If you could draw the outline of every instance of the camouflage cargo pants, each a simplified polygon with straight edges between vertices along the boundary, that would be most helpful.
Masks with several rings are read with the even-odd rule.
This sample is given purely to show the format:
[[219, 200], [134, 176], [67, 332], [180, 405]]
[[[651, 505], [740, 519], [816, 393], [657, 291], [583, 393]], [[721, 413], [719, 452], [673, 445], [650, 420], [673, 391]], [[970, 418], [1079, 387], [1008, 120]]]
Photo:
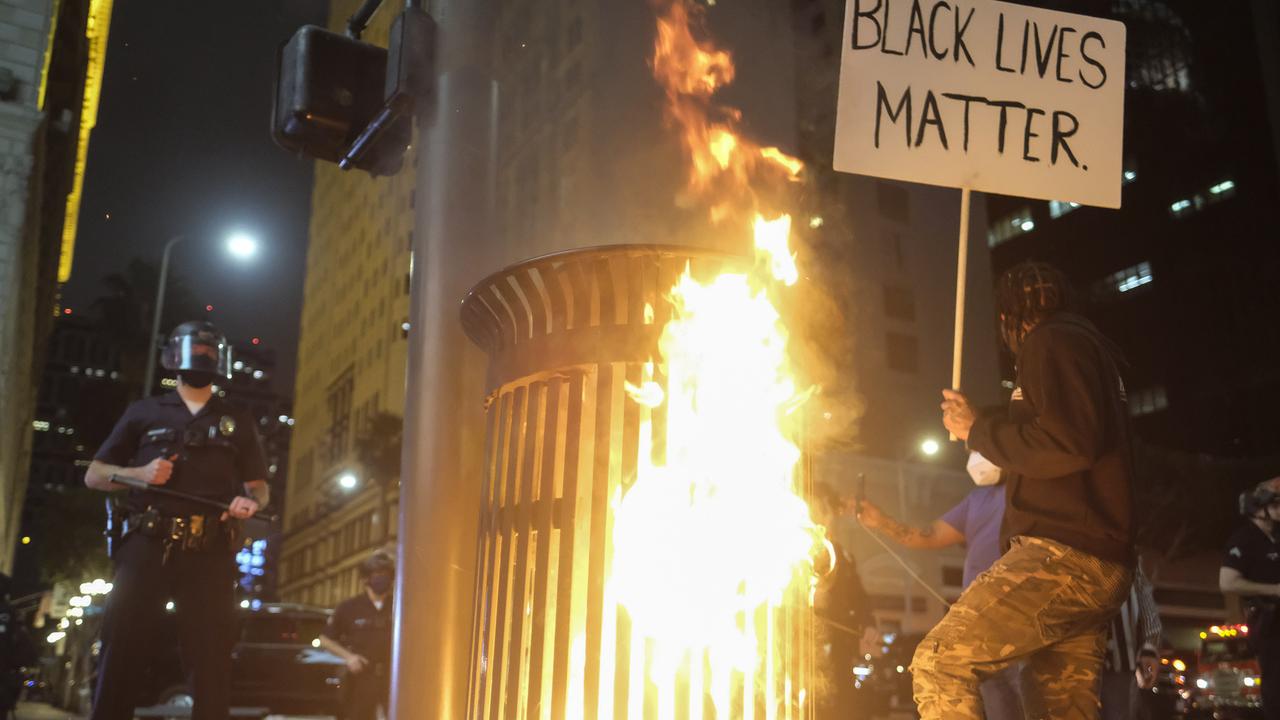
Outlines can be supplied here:
[[1130, 569], [1043, 538], [1016, 537], [1010, 550], [972, 583], [937, 626], [919, 644], [912, 663], [915, 698], [922, 720], [983, 719], [979, 683], [1013, 662], [1025, 660], [1026, 712], [1031, 718], [1098, 718], [1098, 680], [1104, 648], [1106, 624], [1122, 603], [1132, 581]]

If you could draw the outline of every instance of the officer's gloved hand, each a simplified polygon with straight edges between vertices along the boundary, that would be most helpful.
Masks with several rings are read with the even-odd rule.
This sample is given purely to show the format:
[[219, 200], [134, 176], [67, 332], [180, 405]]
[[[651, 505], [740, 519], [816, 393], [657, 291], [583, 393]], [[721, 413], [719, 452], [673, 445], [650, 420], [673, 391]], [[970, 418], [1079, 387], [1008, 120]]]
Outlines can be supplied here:
[[242, 496], [238, 496], [231, 501], [228, 511], [223, 513], [222, 518], [224, 521], [229, 517], [233, 517], [237, 519], [247, 519], [251, 517], [260, 510], [259, 504], [251, 498]]

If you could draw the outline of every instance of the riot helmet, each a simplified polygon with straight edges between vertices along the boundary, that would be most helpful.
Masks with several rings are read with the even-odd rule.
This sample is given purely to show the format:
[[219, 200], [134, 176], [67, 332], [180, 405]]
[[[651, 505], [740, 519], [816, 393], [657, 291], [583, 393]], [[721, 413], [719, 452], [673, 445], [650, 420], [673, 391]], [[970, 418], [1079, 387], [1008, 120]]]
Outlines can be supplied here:
[[204, 321], [189, 321], [178, 325], [171, 333], [162, 352], [162, 366], [177, 373], [186, 384], [201, 388], [218, 377], [230, 379], [231, 375], [231, 348], [223, 334], [211, 323]]

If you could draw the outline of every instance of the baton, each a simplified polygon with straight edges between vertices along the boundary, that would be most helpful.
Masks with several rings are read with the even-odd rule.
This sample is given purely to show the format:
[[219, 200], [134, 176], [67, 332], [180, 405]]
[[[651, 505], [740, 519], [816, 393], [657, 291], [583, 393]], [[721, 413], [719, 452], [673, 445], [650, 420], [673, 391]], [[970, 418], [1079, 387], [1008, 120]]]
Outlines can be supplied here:
[[[150, 484], [142, 480], [116, 474], [112, 474], [109, 479], [113, 482], [137, 490], [152, 492], [170, 497], [194, 502], [225, 511], [230, 511], [229, 503], [155, 485]], [[257, 512], [250, 519], [257, 518], [269, 523], [279, 522], [279, 516], [272, 514]]]

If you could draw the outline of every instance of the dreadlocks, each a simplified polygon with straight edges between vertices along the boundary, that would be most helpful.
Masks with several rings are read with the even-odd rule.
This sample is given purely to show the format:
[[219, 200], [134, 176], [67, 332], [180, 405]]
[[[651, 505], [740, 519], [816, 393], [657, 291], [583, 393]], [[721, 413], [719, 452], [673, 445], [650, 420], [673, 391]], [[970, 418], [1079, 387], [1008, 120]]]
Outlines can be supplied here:
[[1064, 274], [1048, 264], [1031, 261], [1025, 261], [1007, 270], [996, 283], [996, 307], [1000, 317], [1001, 333], [1005, 342], [1013, 353], [1017, 353], [1024, 338], [1031, 328], [1051, 315], [1068, 308], [1070, 299], [1070, 285]]

